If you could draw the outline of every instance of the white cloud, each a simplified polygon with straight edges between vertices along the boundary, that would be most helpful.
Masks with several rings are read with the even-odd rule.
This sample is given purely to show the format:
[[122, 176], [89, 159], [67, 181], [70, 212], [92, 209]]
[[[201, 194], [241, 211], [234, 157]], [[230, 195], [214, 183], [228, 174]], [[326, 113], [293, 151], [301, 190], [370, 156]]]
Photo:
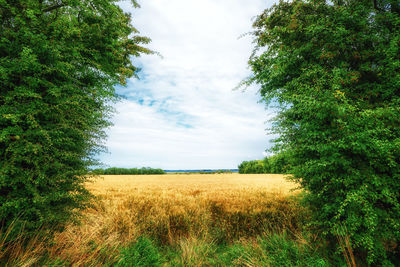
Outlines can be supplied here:
[[238, 39], [241, 34], [251, 31], [252, 18], [272, 4], [265, 1], [257, 0], [245, 2], [238, 0], [148, 0], [140, 2], [142, 8], [137, 10], [130, 9], [129, 1], [121, 3], [123, 9], [132, 13], [134, 25], [145, 35], [152, 39], [151, 48], [161, 53], [163, 58], [152, 55], [133, 60], [142, 67], [141, 80], [130, 79], [126, 87], [117, 90], [128, 98], [115, 106], [118, 112], [114, 118], [114, 126], [110, 129], [107, 144], [110, 154], [101, 155], [101, 160], [109, 166], [133, 167], [149, 166], [170, 169], [235, 168], [241, 161], [263, 157], [263, 152], [269, 145], [265, 121], [273, 115], [271, 111], [266, 111], [263, 104], [258, 103], [257, 89], [253, 87], [245, 92], [231, 90], [250, 73], [247, 67], [247, 61], [252, 49], [251, 36]]

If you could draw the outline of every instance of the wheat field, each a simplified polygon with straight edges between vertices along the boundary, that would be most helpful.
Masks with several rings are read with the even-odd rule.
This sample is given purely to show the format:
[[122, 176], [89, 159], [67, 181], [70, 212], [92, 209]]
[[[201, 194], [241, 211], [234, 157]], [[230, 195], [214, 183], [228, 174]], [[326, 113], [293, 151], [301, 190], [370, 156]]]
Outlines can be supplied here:
[[198, 257], [206, 252], [196, 252], [200, 246], [207, 250], [210, 244], [232, 244], [236, 242], [253, 242], [257, 237], [266, 233], [283, 232], [295, 235], [300, 232], [301, 224], [307, 220], [308, 213], [295, 198], [299, 192], [295, 184], [285, 179], [283, 175], [271, 174], [177, 174], [155, 175], [111, 175], [96, 177], [85, 186], [96, 196], [91, 207], [85, 211], [80, 223], [68, 225], [62, 233], [56, 233], [51, 246], [40, 244], [33, 244], [31, 250], [17, 251], [14, 258], [18, 264], [35, 263], [35, 259], [45, 254], [51, 259], [56, 259], [74, 266], [97, 266], [117, 261], [120, 250], [144, 236], [156, 241], [160, 246], [176, 248], [182, 252], [182, 262], [199, 261]]
[[197, 195], [201, 198], [222, 195], [229, 197], [229, 195], [247, 191], [260, 191], [272, 194], [281, 194], [285, 195], [292, 194], [292, 190], [296, 188], [295, 184], [284, 179], [284, 175], [278, 174], [247, 174], [229, 173], [227, 174], [177, 174], [155, 175], [106, 175], [95, 178], [91, 184], [90, 182], [87, 186], [92, 193], [105, 199], [124, 199], [130, 196], [150, 191], [158, 195], [170, 194]]
[[[81, 265], [97, 261], [103, 257], [109, 258], [117, 254], [118, 247], [126, 245], [144, 235], [159, 241], [160, 243], [173, 246], [187, 244], [189, 238], [193, 244], [197, 240], [208, 242], [231, 242], [241, 239], [250, 239], [267, 231], [284, 231], [295, 232], [304, 215], [303, 209], [291, 197], [297, 193], [295, 184], [284, 179], [283, 175], [271, 174], [233, 174], [178, 174], [156, 175], [112, 175], [102, 176], [87, 184], [88, 188], [97, 198], [93, 207], [87, 210], [81, 225], [69, 225], [64, 232], [56, 235], [51, 253], [52, 257], [59, 257], [77, 265]], [[107, 251], [106, 255], [101, 254]]]

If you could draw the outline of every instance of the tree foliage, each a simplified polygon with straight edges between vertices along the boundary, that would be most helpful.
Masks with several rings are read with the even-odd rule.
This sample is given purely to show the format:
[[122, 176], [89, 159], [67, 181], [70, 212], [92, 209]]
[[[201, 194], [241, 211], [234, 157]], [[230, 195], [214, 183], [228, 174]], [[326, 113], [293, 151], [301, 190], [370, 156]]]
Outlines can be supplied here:
[[137, 168], [124, 168], [110, 167], [112, 168], [102, 169], [96, 169], [91, 172], [92, 173], [98, 175], [144, 175], [159, 174], [163, 174], [167, 173], [164, 170], [160, 169], [156, 169], [147, 167]]
[[243, 161], [238, 167], [239, 173], [244, 174], [261, 174], [263, 173], [268, 174], [288, 174], [290, 167], [289, 159], [285, 153], [279, 153], [270, 157], [266, 157], [262, 160]]
[[257, 174], [268, 173], [267, 168], [264, 163], [263, 160], [252, 160], [250, 161], [245, 161], [241, 162], [238, 166], [238, 172], [241, 174]]
[[129, 14], [124, 13], [114, 0], [0, 0], [0, 164], [0, 220], [5, 228], [13, 221], [16, 231], [24, 226], [26, 231], [49, 226], [57, 230], [76, 215], [75, 211], [86, 208], [90, 195], [83, 185], [87, 178], [88, 166], [95, 164], [94, 155], [102, 149], [101, 142], [105, 135], [103, 129], [109, 125], [110, 103], [117, 99], [113, 86], [118, 83], [124, 83], [126, 78], [136, 74], [137, 70], [130, 57], [152, 52], [140, 45], [149, 43], [150, 39], [136, 35], [138, 31], [131, 25], [131, 18]]
[[314, 213], [313, 225], [323, 232], [330, 241], [336, 240], [335, 235], [344, 235], [344, 228], [349, 236], [358, 259], [372, 264], [387, 264], [400, 256], [398, 248], [400, 239], [400, 24], [400, 1], [347, 0], [339, 1], [311, 0], [282, 1], [259, 15], [255, 22], [255, 51], [249, 62], [254, 75], [246, 82], [261, 84], [261, 96], [267, 103], [278, 102], [281, 108], [274, 122], [274, 130], [280, 137], [275, 140], [275, 149], [290, 154], [293, 178], [307, 191], [307, 200]]

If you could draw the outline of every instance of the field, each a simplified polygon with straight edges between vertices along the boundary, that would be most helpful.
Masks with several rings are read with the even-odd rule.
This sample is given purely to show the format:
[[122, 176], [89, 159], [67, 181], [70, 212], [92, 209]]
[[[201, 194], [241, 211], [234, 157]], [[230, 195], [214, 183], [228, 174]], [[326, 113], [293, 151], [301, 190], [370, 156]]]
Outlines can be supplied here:
[[[296, 185], [284, 179], [283, 175], [249, 174], [234, 174], [189, 174], [101, 176], [86, 185], [97, 197], [92, 208], [86, 211], [81, 224], [71, 224], [63, 232], [56, 235], [52, 246], [46, 249], [49, 258], [65, 265], [84, 266], [96, 266], [124, 261], [124, 256], [130, 249], [136, 251], [133, 255], [141, 255], [134, 246], [144, 242], [144, 249], [139, 246], [139, 250], [153, 251], [147, 247], [157, 247], [155, 254], [160, 253], [156, 258], [166, 266], [228, 266], [235, 263], [242, 266], [245, 259], [247, 266], [259, 266], [260, 262], [265, 262], [265, 249], [261, 250], [259, 239], [273, 236], [284, 239], [288, 236], [296, 242], [290, 244], [300, 251], [306, 242], [301, 235], [301, 227], [307, 213], [298, 203], [295, 198], [299, 191], [295, 190]], [[232, 249], [237, 249], [238, 245], [242, 250], [243, 255], [235, 252], [225, 263], [215, 262]], [[28, 251], [26, 255], [19, 256], [30, 259]], [[32, 254], [39, 253], [33, 249]], [[235, 255], [239, 255], [239, 262]]]
[[246, 191], [261, 191], [265, 193], [289, 195], [287, 194], [292, 194], [291, 190], [295, 188], [295, 184], [286, 180], [283, 175], [277, 174], [246, 174], [231, 173], [227, 174], [211, 174], [207, 175], [201, 174], [178, 174], [156, 175], [109, 175], [101, 176], [92, 183], [88, 184], [88, 188], [96, 195], [106, 199], [113, 198], [122, 199], [149, 190], [157, 195], [161, 195], [179, 192], [179, 194], [192, 196], [195, 190], [197, 196], [202, 198], [211, 196], [219, 193], [221, 195]]

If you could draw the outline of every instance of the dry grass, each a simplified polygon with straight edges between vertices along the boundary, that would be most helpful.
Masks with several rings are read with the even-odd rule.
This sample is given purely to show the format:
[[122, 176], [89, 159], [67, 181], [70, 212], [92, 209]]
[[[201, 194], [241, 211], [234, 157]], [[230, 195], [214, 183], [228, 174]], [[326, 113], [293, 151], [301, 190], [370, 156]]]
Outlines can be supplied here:
[[[41, 256], [46, 250], [43, 243], [39, 240], [39, 236], [35, 236], [27, 241], [25, 237], [21, 232], [12, 242], [8, 242], [7, 238], [13, 228], [13, 223], [9, 228], [5, 230], [0, 228], [0, 260], [7, 255], [8, 261], [6, 266], [31, 266], [37, 263]], [[0, 265], [2, 265], [1, 261]]]
[[306, 212], [290, 196], [297, 193], [290, 190], [295, 188], [294, 184], [285, 180], [282, 175], [248, 174], [212, 174], [203, 175], [199, 174], [177, 175], [170, 174], [166, 175], [145, 175], [103, 176], [86, 185], [98, 198], [93, 207], [85, 211], [85, 217], [80, 225], [69, 225], [62, 233], [56, 234], [53, 245], [47, 249], [50, 258], [64, 260], [76, 266], [97, 266], [107, 262], [112, 262], [118, 257], [120, 246], [125, 246], [144, 234], [162, 244], [182, 247], [183, 257], [189, 257], [197, 254], [191, 251], [195, 249], [189, 240], [200, 240], [197, 242], [231, 242], [242, 239], [251, 239], [265, 232], [278, 231], [297, 232]]
[[230, 174], [189, 174], [185, 175], [181, 174], [153, 175], [108, 175], [102, 176], [93, 183], [88, 184], [88, 188], [96, 195], [108, 198], [126, 198], [127, 196], [136, 194], [137, 192], [151, 190], [161, 193], [172, 192], [172, 193], [179, 192], [185, 195], [189, 194], [197, 190], [208, 195], [215, 195], [215, 193], [250, 190], [261, 190], [267, 193], [292, 194], [291, 190], [295, 188], [295, 184], [284, 179], [284, 175], [276, 174], [241, 174], [234, 173]]
[[[295, 188], [294, 184], [285, 180], [282, 175], [255, 175], [227, 174], [203, 175], [199, 174], [181, 175], [169, 175], [123, 176], [103, 176], [87, 186], [98, 198], [95, 206], [87, 211], [85, 219], [81, 225], [71, 225], [63, 232], [56, 236], [52, 255], [65, 259], [78, 265], [96, 261], [105, 257], [109, 259], [115, 255], [119, 246], [128, 244], [142, 235], [148, 236], [164, 244], [177, 245], [182, 245], [187, 238], [193, 238], [217, 242], [226, 241], [230, 242], [241, 238], [250, 238], [267, 231], [281, 230], [296, 231], [304, 213], [302, 208], [288, 196], [295, 194], [291, 190]], [[107, 249], [107, 256], [101, 255]]]

